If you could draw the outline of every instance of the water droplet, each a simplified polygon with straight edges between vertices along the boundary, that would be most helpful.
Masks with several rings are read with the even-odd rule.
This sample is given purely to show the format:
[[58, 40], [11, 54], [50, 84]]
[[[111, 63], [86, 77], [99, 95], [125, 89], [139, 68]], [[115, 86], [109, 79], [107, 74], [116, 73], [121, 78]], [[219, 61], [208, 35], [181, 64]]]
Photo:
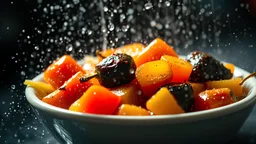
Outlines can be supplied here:
[[88, 35], [91, 35], [92, 33], [91, 29], [90, 31], [89, 29], [87, 32]]
[[11, 85], [11, 89], [15, 90], [14, 89], [17, 87], [15, 85]]
[[79, 4], [80, 2], [80, 0], [73, 0], [74, 5], [75, 4]]
[[140, 91], [139, 89], [137, 92], [138, 95], [141, 95], [142, 93], [141, 89]]
[[84, 7], [80, 7], [79, 10], [84, 13], [85, 11], [86, 13], [86, 9]]
[[165, 4], [168, 8], [170, 6], [170, 2], [168, 1], [166, 1]]
[[104, 27], [102, 27], [101, 31], [104, 33], [108, 32], [106, 31], [108, 30]]
[[153, 8], [153, 6], [151, 2], [149, 2], [145, 4], [145, 9], [148, 10], [152, 8]]
[[69, 43], [66, 47], [66, 51], [71, 52], [73, 50], [73, 46], [70, 44]]
[[120, 17], [120, 22], [124, 22], [122, 21], [127, 17], [123, 14], [121, 14]]
[[105, 13], [106, 12], [108, 11], [108, 7], [104, 7], [103, 9]]
[[115, 27], [113, 23], [109, 23], [108, 28], [111, 32], [112, 31], [116, 28]]
[[134, 74], [135, 72], [135, 70], [134, 69], [130, 69], [129, 72], [130, 74]]
[[39, 47], [37, 46], [34, 47], [35, 50], [39, 50]]
[[194, 30], [198, 29], [196, 28], [198, 27], [194, 24], [192, 24], [191, 28]]
[[122, 31], [125, 32], [127, 32], [129, 28], [129, 25], [123, 25], [122, 27]]
[[78, 41], [75, 42], [76, 47], [82, 46], [80, 45], [82, 44]]
[[127, 12], [127, 14], [132, 15], [134, 13], [134, 9], [130, 8], [129, 8]]
[[150, 23], [151, 27], [155, 27], [156, 25], [156, 23], [153, 19]]
[[25, 76], [26, 74], [26, 72], [25, 71], [21, 71], [20, 75], [21, 73], [21, 76]]

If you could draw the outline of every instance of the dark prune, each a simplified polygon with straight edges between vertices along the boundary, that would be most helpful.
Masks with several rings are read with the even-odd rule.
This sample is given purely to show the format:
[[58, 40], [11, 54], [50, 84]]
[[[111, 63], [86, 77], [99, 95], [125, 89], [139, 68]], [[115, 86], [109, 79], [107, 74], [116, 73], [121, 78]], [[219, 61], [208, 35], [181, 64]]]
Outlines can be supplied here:
[[176, 84], [172, 85], [174, 84], [166, 85], [166, 86], [171, 94], [174, 96], [177, 102], [181, 107], [184, 111], [189, 112], [191, 111], [194, 104], [194, 97], [193, 90], [192, 86], [188, 83], [184, 83], [180, 84]]
[[217, 60], [212, 56], [203, 52], [195, 51], [196, 52], [191, 52], [188, 56], [187, 54], [186, 60], [192, 64], [193, 65], [193, 69], [189, 78], [189, 81], [194, 82], [203, 82], [215, 80], [221, 80], [228, 79], [232, 78], [233, 75], [230, 70], [225, 67], [221, 62]]
[[95, 70], [95, 74], [93, 74], [89, 76], [87, 75], [80, 79], [81, 82], [87, 81], [93, 77], [95, 77], [99, 80], [100, 84], [106, 87], [110, 88], [130, 83], [135, 77], [136, 66], [134, 61], [132, 57], [129, 55], [122, 53], [115, 53], [105, 58], [99, 63], [96, 65]]

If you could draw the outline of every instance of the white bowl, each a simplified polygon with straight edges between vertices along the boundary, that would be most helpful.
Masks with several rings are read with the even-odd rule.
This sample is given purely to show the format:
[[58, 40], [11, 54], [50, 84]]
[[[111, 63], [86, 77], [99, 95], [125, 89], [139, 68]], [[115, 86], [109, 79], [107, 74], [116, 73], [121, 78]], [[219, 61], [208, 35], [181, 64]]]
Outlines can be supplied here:
[[[220, 144], [225, 143], [233, 137], [240, 129], [250, 114], [256, 101], [256, 78], [249, 78], [243, 85], [244, 90], [248, 93], [246, 98], [233, 104], [209, 110], [173, 115], [149, 116], [145, 116], [141, 117], [137, 116], [122, 116], [100, 115], [88, 114], [75, 112], [55, 107], [45, 103], [38, 99], [33, 88], [27, 87], [25, 91], [26, 98], [31, 105], [34, 111], [44, 125], [60, 143], [87, 144], [93, 144], [97, 143], [102, 144], [108, 143], [113, 144], [118, 143], [133, 143], [158, 144], [162, 143], [183, 144]], [[236, 66], [235, 70], [235, 74], [240, 73], [244, 77], [250, 73]], [[39, 81], [43, 81], [43, 74], [40, 74], [32, 80]]]

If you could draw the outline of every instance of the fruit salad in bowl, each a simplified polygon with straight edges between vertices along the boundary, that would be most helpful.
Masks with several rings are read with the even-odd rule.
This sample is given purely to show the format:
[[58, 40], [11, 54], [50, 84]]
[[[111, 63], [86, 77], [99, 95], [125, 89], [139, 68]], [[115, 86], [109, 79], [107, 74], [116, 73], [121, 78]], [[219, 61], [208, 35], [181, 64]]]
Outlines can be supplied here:
[[26, 92], [26, 98], [31, 105], [42, 122], [53, 134], [61, 143], [101, 143], [105, 142], [110, 143], [117, 143], [125, 139], [125, 142], [152, 143], [170, 141], [178, 144], [187, 143], [224, 143], [234, 136], [239, 129], [250, 114], [256, 100], [256, 79], [252, 78], [256, 73], [250, 73], [238, 67], [234, 64], [218, 60], [211, 55], [200, 51], [193, 51], [186, 55], [181, 56], [177, 54], [173, 48], [160, 38], [157, 38], [147, 45], [136, 43], [129, 44], [113, 49], [109, 49], [102, 51], [97, 51], [95, 55], [86, 55], [83, 60], [78, 61], [69, 55], [64, 55], [48, 66], [40, 75], [33, 79], [29, 80], [25, 80], [24, 84], [27, 85]]

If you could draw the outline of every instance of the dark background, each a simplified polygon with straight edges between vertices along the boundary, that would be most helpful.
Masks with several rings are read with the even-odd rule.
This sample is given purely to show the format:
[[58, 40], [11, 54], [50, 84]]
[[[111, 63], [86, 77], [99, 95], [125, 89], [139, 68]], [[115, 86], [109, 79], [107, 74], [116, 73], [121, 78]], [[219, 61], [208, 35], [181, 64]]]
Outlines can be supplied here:
[[[85, 54], [93, 51], [90, 44], [85, 40], [87, 37], [78, 33], [73, 35], [73, 38], [65, 41], [61, 44], [47, 44], [40, 41], [49, 37], [53, 37], [57, 35], [66, 36], [65, 31], [54, 32], [50, 34], [43, 33], [47, 30], [45, 23], [52, 18], [57, 19], [56, 14], [46, 18], [44, 17], [43, 8], [49, 4], [60, 3], [60, 1], [42, 1], [39, 6], [38, 1], [33, 0], [19, 0], [13, 1], [5, 0], [1, 0], [0, 5], [0, 67], [0, 143], [6, 143], [10, 144], [21, 143], [46, 143], [55, 143], [54, 139], [50, 135], [45, 128], [43, 128], [31, 110], [24, 96], [24, 91], [25, 87], [22, 83], [27, 78], [32, 78], [39, 73], [53, 60], [59, 55], [66, 53], [77, 53], [74, 57], [80, 58]], [[220, 18], [217, 23], [212, 21], [211, 17], [204, 19], [207, 26], [211, 26], [212, 22], [218, 25], [222, 32], [218, 37], [218, 41], [208, 41], [204, 43], [200, 40], [194, 43], [187, 48], [182, 43], [176, 42], [170, 43], [178, 48], [179, 54], [185, 54], [189, 51], [197, 49], [206, 51], [225, 61], [229, 61], [251, 72], [256, 71], [255, 59], [256, 49], [256, 0], [214, 0], [215, 8], [215, 14], [219, 14]], [[236, 137], [230, 143], [252, 144], [256, 143], [256, 111], [254, 110], [252, 114]], [[76, 50], [69, 52], [65, 51], [65, 46], [70, 43], [74, 43], [75, 39], [79, 39], [88, 49], [78, 54]], [[51, 54], [41, 54], [44, 60], [40, 62], [40, 56], [31, 56], [38, 52], [34, 48], [38, 46], [42, 49], [51, 48]], [[167, 34], [155, 32], [151, 37], [144, 36], [142, 42], [146, 44], [156, 36], [160, 35], [166, 40], [168, 40]], [[137, 16], [140, 17], [144, 26], [148, 25], [149, 21], [143, 16]], [[108, 39], [115, 38], [117, 34], [113, 32], [109, 35]], [[57, 21], [57, 27], [65, 21], [61, 19]], [[182, 35], [175, 35], [180, 39], [188, 39]], [[86, 6], [90, 4], [90, 1], [81, 1]], [[77, 11], [65, 11], [65, 13], [73, 14]], [[92, 15], [97, 15], [96, 10], [89, 13]], [[194, 35], [188, 38], [193, 38], [198, 35], [196, 31]], [[102, 41], [97, 41], [95, 47], [100, 47], [98, 43]], [[130, 39], [129, 42], [136, 41], [136, 39]], [[226, 27], [220, 27], [225, 24], [229, 26]], [[141, 32], [146, 36], [148, 32]], [[114, 7], [108, 3], [103, 4]], [[177, 5], [177, 1], [171, 4]], [[38, 34], [39, 28], [42, 34]], [[204, 29], [198, 29], [199, 33]], [[74, 28], [79, 28], [79, 24]], [[98, 37], [96, 33], [93, 37]], [[211, 3], [210, 0], [205, 2]]]

